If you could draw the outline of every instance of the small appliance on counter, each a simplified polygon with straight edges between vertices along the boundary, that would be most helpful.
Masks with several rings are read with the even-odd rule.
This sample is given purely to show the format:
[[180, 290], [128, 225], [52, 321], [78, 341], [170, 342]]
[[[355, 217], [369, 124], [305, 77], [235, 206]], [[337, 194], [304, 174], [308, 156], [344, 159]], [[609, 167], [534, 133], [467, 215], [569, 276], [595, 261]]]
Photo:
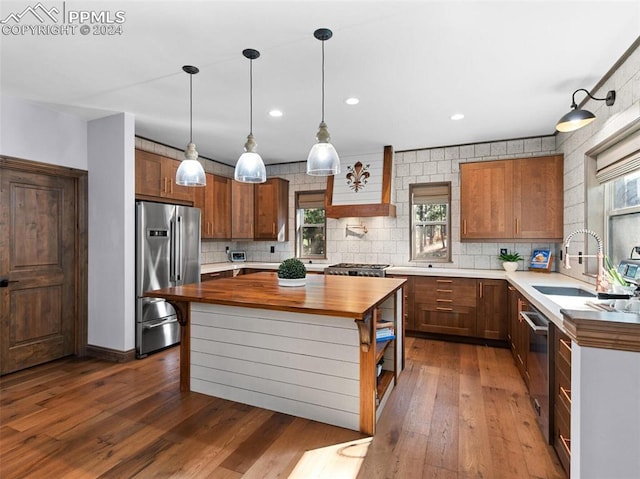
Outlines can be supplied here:
[[230, 252], [229, 257], [230, 261], [235, 262], [246, 262], [246, 252], [242, 251], [234, 251]]

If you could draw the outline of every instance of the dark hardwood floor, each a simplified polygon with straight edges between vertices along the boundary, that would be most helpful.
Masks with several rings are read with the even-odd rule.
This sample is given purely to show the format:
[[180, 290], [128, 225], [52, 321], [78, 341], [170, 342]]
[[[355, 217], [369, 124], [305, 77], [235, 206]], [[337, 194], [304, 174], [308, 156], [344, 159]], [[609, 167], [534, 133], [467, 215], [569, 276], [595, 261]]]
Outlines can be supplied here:
[[423, 478], [560, 479], [564, 476], [552, 449], [543, 442], [525, 389], [508, 350], [411, 338], [407, 340], [407, 366], [383, 413], [373, 440], [356, 432], [197, 394], [179, 392], [179, 350], [174, 348], [138, 361], [118, 365], [95, 360], [64, 359], [0, 378], [0, 475], [1, 479], [26, 478], [306, 478]]

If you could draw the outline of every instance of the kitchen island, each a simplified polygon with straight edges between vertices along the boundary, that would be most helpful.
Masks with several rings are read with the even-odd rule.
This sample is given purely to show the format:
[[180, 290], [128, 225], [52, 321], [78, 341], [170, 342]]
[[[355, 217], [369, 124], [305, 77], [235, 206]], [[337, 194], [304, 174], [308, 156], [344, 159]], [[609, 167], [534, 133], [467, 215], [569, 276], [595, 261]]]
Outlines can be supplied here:
[[[403, 279], [308, 275], [305, 287], [283, 287], [278, 285], [276, 273], [263, 272], [147, 292], [147, 296], [165, 298], [176, 307], [181, 325], [181, 388], [348, 428], [374, 435], [376, 422], [396, 382], [404, 363], [403, 334]], [[376, 325], [382, 321], [394, 323], [395, 339], [376, 343]]]

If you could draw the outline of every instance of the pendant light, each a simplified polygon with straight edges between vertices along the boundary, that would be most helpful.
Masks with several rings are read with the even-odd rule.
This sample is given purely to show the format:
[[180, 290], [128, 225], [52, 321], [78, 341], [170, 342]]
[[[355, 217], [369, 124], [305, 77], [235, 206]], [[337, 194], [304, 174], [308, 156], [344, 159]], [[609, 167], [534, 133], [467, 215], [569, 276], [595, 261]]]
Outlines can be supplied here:
[[266, 181], [266, 171], [264, 163], [261, 157], [256, 151], [257, 144], [252, 133], [252, 107], [253, 101], [252, 62], [260, 56], [259, 51], [252, 49], [245, 49], [242, 53], [246, 58], [250, 60], [250, 132], [244, 147], [245, 151], [239, 158], [235, 168], [234, 177], [236, 181], [247, 183], [262, 183]]
[[199, 69], [194, 66], [186, 65], [182, 67], [183, 71], [189, 74], [190, 82], [190, 139], [184, 154], [185, 159], [181, 162], [176, 174], [176, 184], [183, 186], [206, 186], [206, 178], [204, 170], [198, 159], [198, 153], [195, 145], [192, 140], [192, 112], [193, 108], [192, 93], [192, 83], [193, 75], [198, 73]]
[[315, 176], [328, 176], [340, 173], [340, 162], [339, 157], [334, 147], [330, 142], [330, 136], [324, 118], [324, 92], [325, 88], [324, 81], [324, 42], [332, 37], [332, 31], [322, 27], [314, 32], [314, 37], [322, 42], [322, 117], [316, 137], [317, 142], [311, 149], [307, 159], [307, 174]]

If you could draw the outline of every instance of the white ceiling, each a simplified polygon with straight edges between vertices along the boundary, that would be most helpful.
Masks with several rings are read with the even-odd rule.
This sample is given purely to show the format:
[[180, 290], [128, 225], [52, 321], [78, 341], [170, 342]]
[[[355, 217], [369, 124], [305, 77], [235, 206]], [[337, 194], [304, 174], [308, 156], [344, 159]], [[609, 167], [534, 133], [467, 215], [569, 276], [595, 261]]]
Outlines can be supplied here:
[[[72, 10], [126, 12], [121, 36], [70, 35], [64, 36], [1, 35], [1, 92], [39, 102], [91, 119], [122, 111], [135, 114], [137, 135], [183, 149], [189, 138], [189, 78], [180, 68], [187, 63], [201, 68], [194, 78], [194, 139], [200, 155], [233, 165], [241, 153], [249, 128], [249, 62], [241, 53], [244, 48], [256, 48], [262, 55], [254, 63], [254, 130], [259, 152], [267, 164], [304, 161], [313, 142], [321, 114], [321, 42], [312, 37], [315, 28], [330, 27], [335, 35], [326, 44], [326, 119], [335, 147], [342, 157], [381, 151], [387, 143], [401, 150], [552, 134], [556, 120], [569, 110], [573, 90], [593, 87], [640, 34], [640, 1], [305, 1], [119, 1], [41, 1], [45, 7]], [[0, 20], [38, 2], [1, 2]], [[272, 107], [282, 109], [284, 116], [275, 120], [267, 114]], [[353, 95], [361, 100], [357, 106], [346, 105], [344, 100]], [[453, 113], [464, 113], [465, 120], [454, 122], [449, 119]], [[25, 15], [21, 23], [39, 23]]]

